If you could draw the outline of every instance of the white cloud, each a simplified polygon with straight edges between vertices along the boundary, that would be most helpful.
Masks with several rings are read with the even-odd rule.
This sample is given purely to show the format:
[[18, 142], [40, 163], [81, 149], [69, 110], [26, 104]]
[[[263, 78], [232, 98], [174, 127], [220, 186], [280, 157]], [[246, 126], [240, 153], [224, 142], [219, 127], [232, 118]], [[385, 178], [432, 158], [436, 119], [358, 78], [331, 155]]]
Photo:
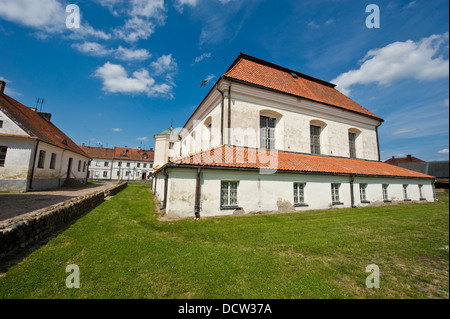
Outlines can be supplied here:
[[23, 96], [23, 94], [17, 91], [13, 88], [10, 87], [10, 83], [12, 83], [12, 81], [10, 81], [5, 78], [1, 76], [0, 75], [0, 80], [6, 82], [7, 85], [6, 86], [4, 90], [5, 94], [12, 97], [19, 97]]
[[47, 32], [61, 32], [64, 27], [65, 29], [65, 20], [66, 16], [65, 9], [59, 1], [55, 0], [0, 0], [0, 17], [6, 20]]
[[146, 94], [150, 97], [159, 96], [173, 98], [172, 91], [174, 84], [170, 83], [155, 84], [155, 79], [150, 76], [148, 70], [143, 69], [133, 72], [130, 77], [123, 66], [107, 62], [96, 70], [93, 76], [100, 78], [102, 80], [103, 84], [102, 90], [109, 93], [138, 94]]
[[203, 54], [195, 58], [195, 62], [198, 63], [205, 59], [209, 58], [211, 57], [211, 53], [207, 52], [208, 53], [203, 53]]
[[108, 49], [103, 45], [98, 43], [92, 42], [85, 42], [80, 44], [73, 44], [72, 47], [83, 53], [94, 56], [104, 57], [105, 56], [110, 56], [116, 58], [120, 60], [129, 61], [142, 61], [147, 59], [151, 57], [151, 54], [147, 50], [143, 49], [132, 49], [124, 48], [120, 46], [116, 49]]
[[129, 61], [136, 60], [141, 61], [146, 60], [151, 57], [151, 54], [145, 49], [130, 49], [124, 48], [120, 46], [116, 49], [114, 54], [116, 58], [123, 60]]
[[397, 130], [392, 133], [394, 135], [398, 135], [410, 133], [414, 132], [418, 129], [416, 128], [404, 128], [406, 129], [401, 129]]
[[439, 35], [433, 35], [416, 42], [410, 40], [403, 42], [395, 42], [379, 49], [370, 50], [362, 60], [362, 64], [359, 69], [349, 71], [340, 75], [331, 81], [336, 84], [338, 89], [345, 94], [350, 94], [350, 87], [356, 84], [363, 84], [376, 83], [379, 85], [388, 85], [393, 83], [402, 79], [411, 78], [422, 81], [430, 81], [449, 76], [449, 60], [437, 55], [446, 43], [448, 46], [449, 33]]
[[148, 141], [149, 140], [148, 137], [139, 137], [135, 139], [138, 139], [136, 140], [143, 141]]
[[449, 154], [449, 149], [443, 149], [437, 152], [440, 154]]
[[314, 21], [310, 21], [308, 24], [309, 27], [316, 29], [320, 28], [320, 26]]
[[412, 1], [410, 2], [403, 8], [407, 9], [411, 8], [415, 6], [416, 6], [416, 1]]
[[168, 54], [170, 55], [164, 55], [160, 57], [154, 62], [153, 61], [150, 65], [153, 70], [154, 75], [160, 75], [164, 73], [172, 75], [172, 73], [177, 71], [178, 70], [178, 66], [175, 60], [172, 56], [172, 54]]
[[141, 39], [146, 39], [155, 32], [155, 25], [151, 21], [135, 16], [132, 18], [127, 20], [124, 26], [118, 28], [114, 30], [116, 37], [123, 40], [127, 42], [135, 42]]
[[210, 75], [204, 80], [209, 81], [210, 81], [215, 78], [217, 78], [216, 75], [212, 74]]
[[447, 106], [445, 107], [449, 107], [449, 98], [445, 99], [443, 102], [442, 100], [442, 105]]
[[115, 132], [120, 132], [124, 130], [120, 128], [119, 128], [113, 128], [112, 131]]
[[67, 36], [67, 38], [76, 40], [90, 38], [100, 39], [105, 40], [109, 40], [111, 37], [111, 35], [104, 32], [105, 31], [97, 30], [95, 29], [83, 20], [81, 24], [80, 28], [68, 29], [71, 33]]

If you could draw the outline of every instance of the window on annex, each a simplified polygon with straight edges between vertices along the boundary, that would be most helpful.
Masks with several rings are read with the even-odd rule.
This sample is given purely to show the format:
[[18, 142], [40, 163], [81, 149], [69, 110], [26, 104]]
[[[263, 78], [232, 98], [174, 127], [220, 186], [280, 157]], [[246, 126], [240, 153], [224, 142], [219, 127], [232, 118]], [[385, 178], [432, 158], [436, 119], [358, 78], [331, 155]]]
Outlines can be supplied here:
[[87, 164], [85, 160], [83, 163], [83, 172], [87, 172], [86, 171]]
[[51, 154], [50, 169], [55, 169], [56, 163], [56, 154], [54, 153]]
[[367, 184], [359, 184], [360, 190], [360, 199], [362, 203], [368, 203], [369, 201], [367, 199]]
[[3, 122], [4, 121], [0, 120], [0, 128], [3, 128]]
[[264, 116], [260, 116], [260, 148], [269, 150], [271, 149], [275, 149], [275, 128], [276, 120], [277, 119]]
[[332, 202], [334, 204], [341, 204], [340, 199], [339, 191], [340, 185], [339, 183], [333, 183], [331, 184]]
[[321, 126], [310, 125], [310, 149], [312, 154], [321, 154], [320, 143]]
[[9, 147], [5, 146], [0, 146], [0, 167], [4, 167], [6, 157], [7, 149]]
[[388, 193], [388, 189], [389, 185], [387, 184], [383, 184], [382, 187], [383, 200], [386, 201], [390, 201], [389, 198]]
[[221, 208], [231, 207], [235, 207], [238, 205], [237, 198], [237, 194], [238, 182], [234, 181], [222, 181], [221, 184]]
[[305, 202], [305, 183], [295, 183], [293, 184], [294, 190], [294, 206], [307, 206]]
[[78, 172], [81, 172], [81, 168], [82, 162], [80, 159], [78, 162], [78, 169], [77, 167]]
[[42, 150], [39, 153], [38, 163], [37, 168], [44, 168], [45, 158], [46, 152]]

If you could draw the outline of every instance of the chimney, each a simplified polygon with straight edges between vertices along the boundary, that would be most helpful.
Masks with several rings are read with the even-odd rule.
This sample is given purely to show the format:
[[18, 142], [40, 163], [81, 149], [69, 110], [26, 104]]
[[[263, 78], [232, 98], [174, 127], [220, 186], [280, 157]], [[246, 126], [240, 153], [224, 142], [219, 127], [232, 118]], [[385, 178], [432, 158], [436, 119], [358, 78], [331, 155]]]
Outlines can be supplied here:
[[412, 161], [411, 155], [407, 155], [407, 159], [408, 161]]
[[51, 120], [52, 113], [51, 115], [51, 113], [37, 112], [40, 116], [50, 122]]
[[82, 143], [82, 146], [85, 147], [85, 143]]
[[4, 94], [4, 90], [6, 85], [6, 82], [2, 80], [0, 80], [0, 95], [3, 95]]

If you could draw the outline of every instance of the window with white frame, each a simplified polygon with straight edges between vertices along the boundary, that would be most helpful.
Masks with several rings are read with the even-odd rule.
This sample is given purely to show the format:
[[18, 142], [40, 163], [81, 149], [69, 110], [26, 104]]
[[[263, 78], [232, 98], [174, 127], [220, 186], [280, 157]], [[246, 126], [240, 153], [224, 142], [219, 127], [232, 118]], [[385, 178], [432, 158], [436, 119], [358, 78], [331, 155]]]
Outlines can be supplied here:
[[387, 184], [383, 184], [382, 186], [383, 200], [385, 201], [389, 201], [388, 190], [389, 185]]
[[305, 183], [294, 183], [293, 188], [294, 186], [294, 205], [300, 205], [305, 204]]
[[336, 183], [332, 183], [331, 186], [332, 198], [332, 202], [335, 203], [340, 203], [340, 199], [339, 192], [340, 184]]
[[260, 148], [265, 149], [272, 150], [270, 149], [275, 149], [275, 128], [276, 120], [277, 119], [264, 116], [260, 116]]
[[314, 154], [321, 154], [320, 145], [320, 138], [321, 128], [320, 126], [310, 125], [310, 139], [311, 153]]
[[233, 206], [231, 207], [237, 206], [238, 202], [237, 201], [237, 194], [238, 182], [234, 181], [222, 181], [221, 184], [221, 207], [228, 207]]
[[365, 202], [369, 201], [367, 199], [367, 184], [359, 184], [360, 186], [360, 198], [361, 202]]

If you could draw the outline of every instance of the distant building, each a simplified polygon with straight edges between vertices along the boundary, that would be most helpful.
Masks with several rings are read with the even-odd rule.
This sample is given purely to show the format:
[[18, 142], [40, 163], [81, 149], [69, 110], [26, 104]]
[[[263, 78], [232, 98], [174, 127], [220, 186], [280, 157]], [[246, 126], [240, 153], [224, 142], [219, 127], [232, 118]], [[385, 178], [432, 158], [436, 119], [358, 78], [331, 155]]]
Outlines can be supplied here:
[[433, 161], [427, 162], [417, 158], [410, 155], [405, 156], [407, 157], [399, 158], [395, 158], [393, 155], [391, 159], [384, 161], [387, 163], [425, 174], [430, 175], [436, 177], [435, 188], [449, 188], [449, 161]]
[[395, 156], [392, 156], [392, 158], [385, 161], [384, 162], [389, 164], [399, 166], [399, 164], [408, 163], [413, 163], [424, 162], [424, 161], [415, 157], [410, 156], [412, 155], [408, 155], [405, 157], [399, 158], [395, 158]]
[[25, 192], [31, 190], [41, 190], [60, 187], [66, 182], [75, 180], [82, 183], [86, 183], [87, 171], [89, 156], [85, 153], [65, 134], [51, 122], [51, 114], [39, 112], [34, 108], [27, 107], [14, 99], [4, 94], [5, 82], [0, 81], [0, 190]]
[[119, 180], [126, 181], [133, 181], [148, 180], [151, 176], [153, 168], [154, 152], [152, 149], [148, 150], [118, 147], [111, 148], [93, 147], [83, 145], [79, 147], [92, 158], [88, 170], [88, 178], [92, 180], [107, 181]]

